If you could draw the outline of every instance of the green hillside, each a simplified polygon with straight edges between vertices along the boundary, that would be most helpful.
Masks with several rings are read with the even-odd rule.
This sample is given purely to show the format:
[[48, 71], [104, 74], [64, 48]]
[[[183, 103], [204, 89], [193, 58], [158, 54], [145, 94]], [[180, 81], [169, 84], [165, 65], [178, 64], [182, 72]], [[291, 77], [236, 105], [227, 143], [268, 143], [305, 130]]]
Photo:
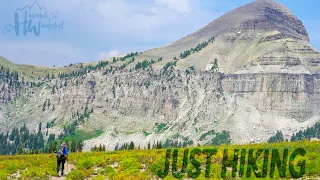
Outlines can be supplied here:
[[[242, 168], [240, 165], [243, 159], [239, 157], [237, 164], [236, 178], [239, 176], [239, 171], [244, 171], [243, 179], [255, 179], [254, 169], [258, 169], [255, 173], [259, 174], [263, 169], [265, 156], [263, 152], [256, 161], [257, 166], [251, 166], [251, 177], [247, 178], [248, 174], [248, 152], [253, 148], [253, 157], [256, 158], [256, 152], [260, 149], [265, 152], [266, 148], [270, 150], [268, 161], [268, 166], [264, 167], [266, 174], [266, 179], [270, 179], [270, 172], [273, 166], [274, 179], [280, 179], [278, 166], [286, 179], [292, 178], [290, 164], [297, 173], [301, 172], [301, 168], [305, 159], [305, 172], [303, 177], [320, 177], [320, 141], [301, 141], [303, 142], [268, 144], [269, 143], [245, 145], [236, 145], [212, 147], [199, 147], [201, 152], [208, 151], [216, 148], [216, 154], [212, 155], [211, 162], [207, 161], [207, 156], [202, 152], [200, 156], [195, 155], [194, 160], [188, 161], [186, 173], [183, 178], [188, 178], [188, 171], [195, 172], [195, 164], [200, 163], [200, 171], [197, 179], [209, 179], [205, 177], [208, 172], [210, 179], [221, 179], [222, 164], [225, 149], [228, 149], [228, 159], [231, 163], [236, 149], [242, 150], [246, 148], [247, 154]], [[165, 169], [166, 149], [155, 149], [151, 150], [135, 150], [107, 152], [70, 153], [66, 172], [67, 174], [66, 179], [150, 179], [159, 178], [158, 173], [160, 169]], [[28, 155], [6, 156], [0, 157], [0, 175], [1, 179], [5, 179], [10, 176], [13, 179], [52, 179], [55, 174], [56, 163], [54, 154], [46, 154], [44, 155]], [[179, 149], [176, 168], [180, 173], [183, 160], [184, 149]], [[306, 152], [305, 156], [299, 155], [292, 159], [292, 152], [299, 148], [303, 148]], [[169, 172], [165, 179], [176, 179], [172, 174], [172, 154], [170, 160]], [[288, 156], [285, 165], [279, 166], [279, 162], [283, 162], [284, 149], [288, 149]], [[226, 178], [232, 178], [232, 169], [226, 166]], [[273, 153], [279, 151], [279, 161], [270, 159], [275, 157]], [[195, 146], [189, 149], [189, 155], [195, 149]], [[210, 166], [209, 171], [206, 171], [208, 163]], [[66, 177], [59, 177], [62, 179]]]
[[[79, 75], [79, 74], [83, 75], [91, 71], [106, 69], [113, 70], [125, 69], [129, 70], [138, 69], [143, 69], [153, 64], [161, 61], [163, 59], [159, 59], [159, 57], [146, 57], [137, 52], [135, 53], [130, 53], [126, 55], [112, 58], [107, 60], [81, 63], [71, 64], [61, 67], [48, 67], [31, 65], [19, 64], [14, 63], [5, 58], [0, 55], [0, 67], [7, 69], [11, 72], [18, 72], [20, 78], [24, 78], [26, 81], [31, 79], [36, 80], [40, 78], [54, 79], [52, 76], [58, 77], [59, 75], [63, 74], [62, 78], [69, 77], [74, 77]], [[141, 63], [142, 67], [139, 68], [135, 65]], [[142, 62], [148, 62], [146, 65]]]
[[44, 67], [31, 65], [17, 64], [13, 63], [1, 56], [0, 57], [0, 66], [2, 66], [5, 68], [10, 68], [8, 69], [12, 72], [17, 71], [21, 77], [28, 79], [33, 77], [35, 79], [39, 77], [44, 77], [48, 74], [55, 74], [55, 75], [62, 72], [68, 72], [73, 70], [77, 68], [75, 66], [69, 67]]

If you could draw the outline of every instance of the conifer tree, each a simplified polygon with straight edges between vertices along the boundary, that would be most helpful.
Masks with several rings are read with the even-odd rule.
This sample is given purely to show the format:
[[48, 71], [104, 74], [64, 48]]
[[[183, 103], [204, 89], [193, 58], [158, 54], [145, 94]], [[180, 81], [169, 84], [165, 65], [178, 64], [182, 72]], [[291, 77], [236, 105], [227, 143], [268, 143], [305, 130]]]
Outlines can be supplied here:
[[129, 150], [134, 150], [134, 146], [135, 148], [134, 142], [131, 141], [129, 146]]

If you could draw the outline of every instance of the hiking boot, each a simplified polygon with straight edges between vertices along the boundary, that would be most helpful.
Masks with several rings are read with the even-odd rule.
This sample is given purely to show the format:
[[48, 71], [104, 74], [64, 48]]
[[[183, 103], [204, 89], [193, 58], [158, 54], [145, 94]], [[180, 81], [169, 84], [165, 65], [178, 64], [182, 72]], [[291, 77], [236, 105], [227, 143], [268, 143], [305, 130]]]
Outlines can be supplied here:
[[61, 175], [62, 176], [65, 174], [62, 172]]
[[59, 173], [58, 172], [56, 176], [59, 177]]

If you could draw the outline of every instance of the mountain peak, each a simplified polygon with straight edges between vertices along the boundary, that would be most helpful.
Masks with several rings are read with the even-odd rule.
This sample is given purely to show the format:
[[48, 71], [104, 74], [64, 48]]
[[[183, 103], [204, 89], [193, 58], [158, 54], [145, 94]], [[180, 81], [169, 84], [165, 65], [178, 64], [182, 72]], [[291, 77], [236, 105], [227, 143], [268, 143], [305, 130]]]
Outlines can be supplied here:
[[303, 40], [309, 41], [309, 37], [307, 32], [302, 22], [287, 8], [283, 5], [273, 0], [256, 0], [251, 3], [240, 7], [231, 11], [212, 22], [205, 27], [191, 35], [204, 37], [208, 39], [212, 37], [221, 35], [232, 32], [258, 31], [263, 32], [278, 31], [286, 37]]
[[254, 3], [259, 3], [262, 4], [260, 3], [269, 4], [276, 4], [278, 3], [274, 0], [255, 0]]
[[[246, 5], [236, 9], [225, 15], [229, 18], [239, 22], [241, 27], [246, 29], [247, 28], [255, 30], [272, 31], [276, 30], [283, 34], [287, 37], [291, 37], [297, 39], [303, 39], [309, 41], [308, 33], [302, 23], [288, 8], [281, 4], [273, 0], [257, 0], [252, 3]], [[235, 15], [239, 16], [241, 17], [235, 17]]]
[[215, 37], [215, 43], [211, 44], [201, 51], [179, 61], [177, 65], [182, 69], [190, 66], [194, 66], [199, 69], [205, 69], [207, 70], [211, 68], [213, 59], [218, 59], [222, 71], [227, 73], [247, 71], [254, 72], [273, 72], [277, 73], [282, 72], [309, 73], [320, 72], [320, 55], [309, 42], [309, 37], [306, 29], [303, 24], [287, 7], [273, 0], [257, 0], [233, 10], [220, 17], [201, 29], [178, 41], [169, 45], [149, 51], [145, 54], [162, 57], [171, 61], [174, 57], [178, 57], [183, 52], [194, 48], [213, 37]]

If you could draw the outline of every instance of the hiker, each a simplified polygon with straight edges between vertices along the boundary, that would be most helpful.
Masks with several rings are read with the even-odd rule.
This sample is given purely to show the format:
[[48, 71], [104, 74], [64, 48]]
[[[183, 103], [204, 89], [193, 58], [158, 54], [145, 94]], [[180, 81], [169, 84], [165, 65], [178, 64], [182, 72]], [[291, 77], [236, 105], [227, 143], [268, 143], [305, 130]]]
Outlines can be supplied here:
[[69, 154], [66, 143], [62, 143], [60, 146], [58, 151], [56, 151], [57, 165], [57, 176], [59, 176], [59, 175], [60, 163], [61, 165], [61, 176], [65, 175], [64, 174], [64, 165], [67, 159], [68, 154]]

